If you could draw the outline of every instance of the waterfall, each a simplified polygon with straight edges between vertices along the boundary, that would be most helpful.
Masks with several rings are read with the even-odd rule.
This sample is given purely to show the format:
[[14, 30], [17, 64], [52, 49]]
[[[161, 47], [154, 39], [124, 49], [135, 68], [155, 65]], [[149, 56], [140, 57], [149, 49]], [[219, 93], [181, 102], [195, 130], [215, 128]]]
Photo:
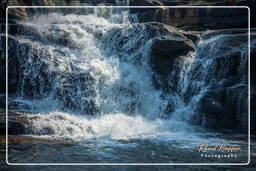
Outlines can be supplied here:
[[[181, 99], [182, 102], [177, 109], [172, 114], [173, 117], [206, 127], [210, 127], [211, 123], [208, 119], [213, 119], [214, 121], [213, 125], [217, 124], [218, 120], [223, 119], [225, 123], [223, 127], [235, 127], [235, 125], [229, 124], [233, 118], [237, 123], [242, 125], [240, 121], [244, 118], [242, 122], [247, 125], [248, 112], [247, 105], [248, 93], [247, 95], [248, 87], [248, 39], [247, 34], [220, 34], [201, 39], [197, 44], [197, 47], [194, 54], [186, 57], [177, 63], [179, 69], [174, 72], [178, 72], [179, 78], [177, 86], [177, 93]], [[229, 105], [233, 103], [229, 101], [236, 101], [236, 106]], [[230, 108], [235, 108], [234, 110]]]
[[85, 15], [51, 13], [44, 15], [38, 15], [26, 22], [21, 24], [30, 29], [30, 33], [25, 32], [20, 36], [21, 44], [30, 44], [31, 48], [23, 49], [29, 55], [25, 58], [20, 58], [20, 66], [22, 73], [20, 77], [20, 86], [16, 100], [29, 105], [32, 113], [39, 113], [29, 115], [30, 123], [28, 128], [32, 134], [39, 135], [67, 136], [73, 138], [107, 136], [116, 139], [123, 139], [141, 137], [151, 137], [160, 134], [166, 134], [168, 129], [160, 123], [165, 122], [159, 120], [167, 105], [167, 101], [163, 96], [163, 92], [154, 87], [152, 79], [152, 71], [149, 64], [150, 46], [154, 38], [151, 38], [145, 26], [137, 24], [136, 16], [130, 15], [128, 9], [102, 8], [95, 8], [92, 13]]
[[[188, 139], [195, 138], [192, 134], [196, 128], [186, 122], [197, 115], [197, 105], [209, 88], [214, 85], [223, 82], [229, 73], [216, 75], [211, 71], [216, 69], [216, 58], [220, 57], [222, 44], [228, 41], [223, 35], [214, 37], [199, 42], [196, 51], [176, 61], [179, 69], [173, 71], [174, 75], [178, 75], [176, 92], [167, 92], [155, 87], [153, 79], [154, 73], [150, 65], [150, 47], [155, 40], [163, 39], [164, 36], [153, 35], [146, 25], [138, 23], [136, 15], [129, 14], [129, 9], [105, 8], [96, 8], [85, 14], [66, 14], [53, 12], [42, 15], [36, 15], [28, 21], [21, 23], [24, 27], [29, 28], [29, 32], [24, 31], [18, 37], [21, 53], [17, 53], [21, 72], [19, 89], [15, 101], [23, 102], [29, 106], [30, 112], [35, 113], [28, 116], [30, 123], [28, 127], [30, 134], [76, 138], [109, 137], [114, 139], [147, 138], [159, 136], [165, 136], [171, 138], [181, 138]], [[168, 115], [166, 120], [166, 111], [170, 102], [174, 107], [174, 111]], [[244, 70], [242, 63], [239, 70]], [[246, 63], [246, 59], [240, 62]]]
[[[46, 96], [59, 100], [63, 108], [70, 109], [84, 114], [101, 115], [121, 112], [134, 115], [142, 115], [149, 118], [154, 118], [160, 116], [165, 107], [166, 103], [164, 99], [160, 97], [162, 92], [155, 89], [152, 84], [151, 76], [152, 72], [146, 59], [149, 57], [148, 51], [151, 40], [146, 39], [149, 37], [143, 28], [134, 26], [129, 21], [128, 11], [123, 11], [121, 16], [112, 15], [112, 9], [104, 9], [99, 8], [92, 14], [80, 16], [69, 14], [64, 16], [56, 13], [38, 17], [27, 24], [38, 33], [37, 37], [45, 42], [49, 53], [46, 59], [38, 58], [34, 58], [34, 52], [31, 52], [31, 56], [22, 63], [24, 69], [20, 94], [23, 97], [30, 96], [31, 90], [25, 91], [27, 81], [36, 89], [33, 93], [34, 98], [45, 96], [45, 85], [51, 89]], [[43, 67], [44, 64], [43, 74], [39, 68]]]

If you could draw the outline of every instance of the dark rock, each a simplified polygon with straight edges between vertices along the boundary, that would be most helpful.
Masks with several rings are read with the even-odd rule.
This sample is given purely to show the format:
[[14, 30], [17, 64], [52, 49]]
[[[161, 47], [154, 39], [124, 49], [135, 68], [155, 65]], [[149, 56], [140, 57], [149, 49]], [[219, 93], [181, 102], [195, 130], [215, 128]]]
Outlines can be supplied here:
[[196, 30], [217, 29], [238, 28], [247, 28], [248, 26], [248, 10], [245, 8], [230, 9], [230, 8], [225, 9], [217, 8], [190, 8], [192, 9], [187, 8], [179, 9], [181, 8], [175, 9], [176, 8], [172, 9], [169, 9], [169, 16], [165, 17], [167, 18], [164, 22], [164, 23], [188, 30]]
[[153, 67], [153, 70], [160, 74], [166, 75], [169, 74], [172, 69], [175, 59], [179, 58], [178, 57], [186, 55], [189, 52], [195, 49], [194, 48], [194, 47], [188, 39], [174, 40], [176, 39], [170, 40], [172, 39], [168, 39], [164, 40], [157, 40], [152, 44], [151, 49], [151, 63]]
[[248, 94], [248, 87], [245, 85], [238, 85], [234, 87], [224, 88], [212, 89], [206, 92], [197, 104], [197, 111], [199, 112], [196, 117], [191, 119], [191, 123], [199, 125], [209, 129], [221, 130], [225, 129], [226, 130], [236, 130], [239, 132], [247, 132], [248, 128], [248, 102], [247, 104], [248, 97], [247, 92]]
[[[131, 12], [138, 14], [140, 22], [147, 22], [151, 21], [162, 22], [168, 25], [170, 25], [187, 30], [204, 30], [211, 29], [244, 28], [248, 28], [248, 8], [228, 8], [224, 9], [220, 8], [166, 8], [156, 7], [154, 8], [139, 8], [131, 9]], [[133, 5], [155, 6], [171, 6], [182, 5], [203, 6], [207, 5], [216, 6], [228, 6], [233, 5], [248, 6], [253, 9], [255, 9], [256, 4], [252, 2], [248, 1], [239, 1], [235, 2], [221, 1], [214, 1], [210, 2], [200, 1], [193, 2], [185, 1], [179, 1], [157, 0], [145, 0], [141, 1], [131, 1], [129, 5]], [[252, 15], [255, 15], [255, 10], [252, 10]], [[256, 25], [254, 21], [252, 21], [252, 25]]]
[[[117, 54], [121, 53], [119, 56], [123, 57], [122, 53], [124, 52], [128, 54], [132, 53], [133, 54], [137, 54], [134, 52], [138, 51], [138, 56], [134, 57], [139, 64], [142, 55], [140, 51], [145, 41], [152, 39], [154, 40], [153, 43], [152, 47], [156, 46], [161, 40], [169, 42], [173, 41], [173, 43], [168, 45], [177, 46], [182, 44], [183, 41], [183, 46], [187, 45], [186, 47], [189, 48], [189, 47], [193, 48], [194, 46], [193, 42], [185, 36], [179, 31], [176, 28], [165, 25], [165, 24], [153, 22], [147, 22], [149, 23], [134, 24], [130, 27], [126, 28], [125, 32], [121, 29], [119, 28], [110, 30], [107, 34], [106, 40], [105, 41], [103, 37], [104, 44], [112, 44], [112, 47], [114, 47], [111, 51], [116, 53]], [[129, 46], [125, 46], [133, 37], [136, 38], [136, 42], [134, 42], [131, 46], [129, 43]], [[176, 52], [174, 50], [169, 53], [177, 53], [176, 56], [183, 54], [183, 52], [181, 52], [182, 48], [182, 47], [179, 47], [180, 50]], [[152, 59], [155, 58], [159, 58], [156, 56], [151, 55]], [[152, 52], [153, 54], [157, 51], [157, 50], [157, 47], [153, 50], [156, 50], [156, 51]], [[143, 35], [138, 38], [138, 34]], [[183, 51], [187, 49], [183, 47]], [[169, 46], [168, 49], [171, 50]], [[171, 55], [175, 55], [176, 54], [171, 54]]]
[[[130, 0], [129, 2], [118, 4], [113, 0], [84, 0], [64, 1], [40, 0], [36, 1], [32, 0], [2, 0], [1, 5], [0, 22], [3, 23], [5, 22], [5, 10], [7, 6], [57, 6], [55, 5], [62, 6], [68, 5], [79, 6], [103, 4], [116, 5], [144, 6], [156, 6], [156, 8], [131, 8], [131, 12], [137, 14], [141, 22], [147, 22], [151, 21], [162, 22], [166, 24], [171, 25], [185, 29], [203, 30], [210, 29], [237, 28], [247, 28], [248, 24], [247, 20], [248, 16], [248, 12], [247, 8], [228, 8], [224, 10], [217, 8], [170, 8], [158, 7], [161, 6], [176, 6], [180, 5], [203, 6], [247, 6], [250, 8], [252, 17], [251, 23], [254, 27], [256, 23], [253, 19], [255, 15], [256, 11], [256, 3], [253, 1], [247, 0], [227, 1], [223, 0], [203, 1], [190, 1], [184, 0], [180, 1], [176, 0]], [[14, 9], [9, 9], [9, 23], [16, 23], [17, 20], [25, 19], [31, 13], [31, 9], [18, 8]]]
[[2, 37], [0, 34], [0, 94], [4, 94], [6, 89], [6, 59], [5, 42], [6, 44], [5, 40], [5, 37]]
[[[226, 99], [225, 104], [228, 110], [226, 112], [232, 114], [232, 118], [235, 118], [234, 125], [231, 129], [234, 128], [234, 129], [238, 129], [241, 131], [247, 132], [248, 130], [248, 87], [249, 86], [245, 85], [238, 84], [238, 85], [231, 87], [228, 88], [226, 92]], [[227, 122], [225, 123], [230, 123], [230, 117], [228, 117], [225, 121]]]
[[256, 104], [256, 88], [254, 85], [252, 88], [251, 86], [251, 91], [250, 102], [251, 106], [250, 104], [250, 121], [251, 125], [250, 130], [251, 130], [251, 134], [256, 135], [256, 121], [255, 123], [256, 117], [256, 105], [253, 104]]
[[[199, 85], [193, 83], [197, 82], [203, 82], [207, 85], [204, 86], [211, 86], [216, 84], [216, 83], [223, 87], [227, 87], [236, 85], [242, 82], [247, 83], [248, 81], [248, 61], [247, 50], [246, 50], [248, 38], [246, 34], [244, 35], [230, 36], [219, 38], [218, 41], [213, 42], [205, 46], [201, 49], [199, 54], [201, 59], [197, 60], [193, 65], [193, 70], [189, 74], [190, 80], [194, 80], [189, 82], [188, 83], [188, 90], [183, 95], [185, 102], [189, 102], [191, 98], [195, 95], [199, 93], [202, 87]], [[212, 64], [205, 68], [204, 60], [208, 60]], [[176, 79], [183, 79], [175, 76]], [[173, 81], [175, 82], [175, 78]], [[214, 48], [211, 47], [214, 46]]]
[[201, 38], [200, 34], [196, 33], [192, 33], [184, 32], [182, 33], [188, 38], [192, 40], [195, 45]]
[[156, 6], [161, 6], [163, 5], [160, 1], [156, 0], [138, 0], [140, 1], [135, 0], [131, 0], [129, 3], [130, 6], [155, 6], [155, 8], [132, 8], [131, 7], [130, 12], [133, 13], [139, 14], [140, 21], [142, 21], [146, 18], [145, 17], [144, 15], [153, 16], [158, 12], [155, 12], [162, 9]]
[[[186, 76], [187, 81], [185, 82], [186, 86], [182, 84], [181, 87], [187, 87], [184, 89], [175, 89], [180, 83], [184, 77], [184, 76], [179, 77], [179, 74], [170, 74], [171, 79], [169, 87], [174, 87], [174, 89], [183, 99], [186, 104], [190, 105], [195, 109], [195, 113], [189, 122], [196, 125], [200, 125], [206, 128], [218, 130], [226, 129], [244, 133], [247, 132], [248, 124], [248, 57], [247, 53], [248, 37], [245, 30], [238, 30], [234, 31], [228, 30], [225, 31], [216, 31], [221, 34], [210, 33], [201, 35], [204, 40], [207, 40], [217, 35], [225, 35], [224, 37], [220, 36], [215, 39], [208, 44], [207, 41], [201, 46], [197, 47], [197, 52], [199, 56], [196, 56], [197, 60], [193, 60], [191, 68]], [[183, 60], [187, 58], [179, 58], [175, 62], [173, 70], [169, 73], [179, 73], [183, 70], [179, 67], [184, 66]], [[253, 48], [255, 41], [252, 41]]]
[[207, 91], [199, 101], [196, 106], [199, 113], [199, 116], [197, 122], [194, 117], [191, 121], [197, 124], [199, 124], [206, 128], [213, 129], [221, 129], [226, 127], [224, 126], [226, 126], [224, 122], [225, 118], [228, 118], [231, 124], [235, 122], [232, 121], [232, 117], [226, 115], [230, 115], [230, 113], [227, 113], [226, 110], [224, 103], [223, 105], [223, 100], [225, 100], [225, 89], [220, 89], [220, 88], [216, 90], [211, 90]]
[[6, 95], [4, 94], [0, 94], [0, 109], [5, 109], [6, 107]]
[[10, 121], [9, 123], [8, 121], [8, 134], [11, 135], [17, 135], [24, 134], [25, 132], [25, 126], [22, 124], [18, 122], [14, 121]]
[[[250, 98], [250, 109], [251, 129], [251, 133], [254, 135], [256, 135], [256, 104], [255, 106], [256, 102], [256, 69], [255, 65], [256, 61], [256, 42], [254, 41], [252, 41], [251, 44], [251, 48], [250, 65], [251, 63], [250, 71], [251, 85], [250, 89], [251, 93]], [[256, 40], [254, 35], [253, 37], [252, 35], [251, 40]]]
[[[25, 114], [17, 113], [13, 113], [9, 112], [8, 115], [8, 135], [18, 135], [25, 134], [26, 132], [26, 125], [28, 122], [27, 118]], [[0, 135], [6, 135], [6, 117], [5, 113], [1, 113], [0, 116]]]
[[[188, 53], [193, 51], [195, 47], [193, 42], [185, 36], [180, 32], [179, 32], [173, 28], [169, 28], [167, 33], [169, 33], [170, 34], [165, 34], [161, 31], [162, 35], [168, 35], [162, 38], [164, 39], [158, 39], [153, 42], [151, 46], [151, 52], [150, 61], [152, 69], [155, 73], [154, 78], [153, 76], [155, 86], [159, 89], [164, 89], [168, 91], [171, 91], [177, 84], [174, 82], [169, 80], [173, 79], [177, 79], [175, 78], [170, 76], [171, 71], [174, 70], [175, 65], [177, 61], [187, 55], [188, 55]], [[172, 86], [170, 86], [169, 82], [173, 82], [175, 84]], [[168, 29], [168, 26], [164, 26], [167, 27]]]

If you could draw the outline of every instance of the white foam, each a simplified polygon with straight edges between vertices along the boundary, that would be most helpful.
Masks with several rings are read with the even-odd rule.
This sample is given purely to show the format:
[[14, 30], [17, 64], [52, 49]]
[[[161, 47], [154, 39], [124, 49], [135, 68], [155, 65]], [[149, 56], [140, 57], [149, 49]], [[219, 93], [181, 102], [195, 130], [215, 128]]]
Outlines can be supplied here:
[[81, 116], [73, 115], [69, 113], [59, 112], [52, 112], [48, 114], [37, 114], [29, 115], [29, 123], [28, 127], [33, 129], [32, 130], [31, 134], [44, 136], [42, 135], [50, 136], [56, 138], [70, 138], [74, 140], [80, 140], [94, 138], [107, 138], [117, 140], [141, 139], [145, 138], [147, 139], [156, 138], [164, 140], [191, 140], [192, 137], [194, 142], [199, 139], [193, 135], [194, 131], [192, 127], [183, 122], [174, 120], [162, 120], [158, 119], [153, 121], [148, 120], [140, 116], [130, 116], [123, 114], [118, 113], [114, 114], [104, 115], [95, 117]]
[[[38, 16], [26, 24], [37, 30], [38, 36], [45, 41], [45, 48], [48, 49], [51, 58], [42, 62], [47, 63], [50, 75], [53, 71], [59, 74], [50, 84], [53, 90], [49, 96], [53, 96], [52, 101], [43, 104], [48, 104], [52, 103], [57, 108], [53, 99], [59, 96], [65, 96], [61, 100], [67, 100], [80, 109], [88, 108], [83, 100], [88, 98], [94, 102], [96, 107], [100, 110], [94, 117], [75, 115], [73, 113], [55, 112], [49, 112], [45, 114], [30, 115], [30, 124], [31, 134], [56, 137], [65, 137], [77, 140], [104, 137], [112, 139], [123, 140], [141, 138], [151, 138], [179, 140], [186, 140], [196, 139], [192, 134], [194, 129], [186, 123], [176, 119], [180, 116], [179, 110], [170, 120], [164, 120], [158, 119], [163, 116], [168, 102], [163, 96], [163, 92], [154, 87], [152, 79], [153, 74], [148, 63], [150, 48], [152, 41], [149, 37], [145, 27], [132, 25], [129, 21], [127, 11], [122, 12], [117, 15], [107, 11], [95, 11], [95, 13], [86, 15], [77, 15], [71, 14], [65, 15], [54, 13], [42, 16]], [[34, 59], [29, 61], [30, 57], [25, 65], [28, 70], [33, 70], [35, 77], [28, 74], [26, 77], [37, 80], [37, 75], [41, 74], [37, 67], [32, 67], [35, 63]], [[70, 79], [70, 74], [89, 74], [93, 80], [93, 84], [83, 81]], [[85, 84], [89, 86], [85, 88], [93, 90], [95, 95], [86, 95], [84, 88], [78, 89]], [[183, 104], [178, 97], [173, 96], [174, 103], [182, 107]], [[186, 62], [188, 67], [194, 60], [192, 57]], [[187, 115], [191, 115], [190, 110], [182, 111]], [[185, 85], [189, 80], [184, 80]], [[36, 61], [39, 63], [43, 61]]]

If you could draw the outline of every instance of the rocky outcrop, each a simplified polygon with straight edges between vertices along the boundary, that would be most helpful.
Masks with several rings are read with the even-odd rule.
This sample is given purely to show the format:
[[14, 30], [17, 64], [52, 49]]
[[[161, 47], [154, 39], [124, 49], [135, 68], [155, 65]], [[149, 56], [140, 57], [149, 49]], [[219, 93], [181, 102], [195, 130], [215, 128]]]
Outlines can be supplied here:
[[138, 15], [140, 22], [147, 22], [153, 18], [155, 22], [160, 22], [180, 28], [186, 30], [198, 30], [217, 29], [240, 28], [248, 28], [248, 8], [240, 8], [234, 9], [230, 8], [224, 10], [220, 8], [160, 8], [162, 9], [156, 8], [150, 9], [152, 10], [144, 12], [144, 11], [138, 13]]
[[[231, 33], [231, 36], [218, 39], [221, 44], [218, 45], [211, 41], [211, 43], [214, 48], [214, 52], [206, 47], [206, 54], [201, 54], [203, 58], [213, 58], [213, 61], [209, 60], [210, 63], [205, 63], [204, 59], [198, 60], [202, 62], [195, 63], [190, 75], [191, 82], [188, 82], [189, 86], [183, 95], [184, 99], [187, 103], [195, 102], [198, 113], [197, 119], [193, 118], [193, 122], [197, 121], [197, 124], [201, 125], [204, 127], [214, 129], [234, 129], [243, 132], [248, 132], [248, 57], [248, 51], [247, 46], [248, 40], [247, 34], [241, 35], [237, 35], [233, 38]], [[203, 84], [204, 89], [201, 88]], [[255, 130], [254, 126], [253, 130]]]
[[[155, 8], [149, 8], [141, 9], [139, 8], [131, 9], [131, 12], [138, 14], [140, 22], [147, 22], [153, 19], [153, 21], [160, 22], [180, 28], [187, 30], [198, 30], [217, 29], [240, 28], [248, 28], [248, 8], [227, 8], [224, 10], [220, 8], [171, 8], [157, 7]], [[140, 1], [131, 1], [129, 5], [142, 6], [176, 6], [180, 5], [201, 6], [246, 6], [250, 8], [251, 18], [256, 17], [256, 3], [252, 1], [248, 0], [230, 1], [224, 1], [218, 0], [214, 1], [186, 1], [164, 0], [144, 0]], [[251, 26], [254, 27], [256, 26], [256, 22], [252, 19], [251, 20]]]
[[157, 40], [152, 44], [151, 49], [151, 61], [153, 68], [153, 70], [162, 75], [166, 75], [170, 73], [170, 69], [173, 68], [174, 62], [177, 58], [185, 55], [189, 52], [193, 51], [194, 50], [194, 46], [191, 41], [190, 39], [182, 38], [184, 39], [177, 40], [165, 39], [161, 40]]
[[[8, 115], [8, 135], [19, 135], [24, 134], [26, 133], [26, 129], [28, 122], [26, 114], [20, 113], [15, 113], [9, 112]], [[0, 135], [6, 135], [6, 116], [4, 112], [1, 112], [0, 117]]]
[[[194, 46], [190, 43], [186, 44], [185, 41], [177, 42], [169, 40], [158, 40], [153, 43], [151, 48], [151, 60], [153, 68], [157, 75], [155, 82], [158, 88], [172, 93], [177, 93], [183, 98], [185, 105], [192, 106], [191, 112], [194, 110], [196, 114], [189, 120], [190, 123], [203, 126], [210, 129], [221, 130], [225, 129], [230, 130], [235, 130], [246, 133], [248, 129], [248, 42], [247, 30], [223, 30], [204, 33], [203, 34], [197, 33], [194, 34], [190, 33], [189, 36], [197, 40], [199, 34], [204, 43], [197, 42], [196, 51], [194, 55], [188, 52], [194, 52]], [[175, 106], [170, 103], [167, 113], [173, 113]], [[178, 46], [173, 46], [177, 43]], [[255, 130], [255, 125], [252, 129]]]
[[[9, 49], [8, 54], [8, 79], [9, 77], [8, 84], [8, 93], [11, 95], [16, 94], [18, 91], [18, 86], [16, 85], [21, 85], [21, 79], [22, 79], [20, 71], [25, 69], [23, 64], [26, 62], [26, 58], [30, 56], [31, 51], [38, 51], [38, 55], [43, 55], [44, 53], [47, 57], [46, 51], [43, 49], [37, 49], [30, 45], [32, 44], [30, 41], [22, 40], [19, 38], [11, 36], [9, 36], [8, 41], [8, 45]], [[39, 93], [39, 89], [31, 89], [27, 87], [28, 93], [27, 95], [32, 97]], [[0, 35], [1, 42], [0, 47], [3, 47], [5, 50], [5, 40], [6, 38], [4, 34]], [[34, 64], [34, 68], [35, 67], [41, 71], [44, 72], [45, 66], [41, 65], [41, 66]], [[27, 80], [23, 83], [30, 87], [32, 83], [29, 79]], [[44, 79], [44, 84], [48, 86], [47, 82], [50, 80], [47, 78]], [[5, 63], [5, 54], [3, 59], [2, 57], [1, 59], [1, 63]], [[35, 60], [39, 59], [39, 56], [33, 56], [32, 58]], [[43, 84], [43, 82], [40, 82], [40, 78], [37, 79], [39, 80], [33, 80], [36, 82]], [[6, 82], [5, 81], [5, 76], [0, 77], [4, 79], [0, 81]], [[47, 89], [46, 88], [43, 92], [47, 91]], [[0, 90], [2, 91], [2, 93], [6, 91]], [[4, 67], [5, 69], [5, 64]], [[42, 70], [39, 69], [41, 68]]]
[[[219, 32], [214, 32], [200, 35], [202, 39], [209, 39], [217, 35], [224, 34], [236, 34], [236, 36], [225, 40], [218, 48], [218, 54], [209, 55], [210, 51], [210, 46], [203, 51], [201, 55], [202, 61], [207, 58], [213, 58], [213, 64], [205, 68], [205, 63], [199, 63], [195, 65], [189, 76], [188, 89], [180, 91], [178, 85], [182, 77], [179, 73], [182, 71], [183, 61], [189, 57], [189, 53], [195, 50], [195, 43], [201, 38], [196, 34], [181, 32], [176, 28], [155, 22], [153, 23], [134, 24], [133, 30], [138, 31], [144, 28], [149, 34], [148, 39], [156, 37], [151, 46], [150, 61], [152, 69], [155, 74], [154, 82], [156, 87], [167, 92], [174, 92], [182, 96], [185, 104], [189, 105], [197, 95], [201, 96], [196, 103], [195, 109], [198, 113], [193, 120], [194, 124], [201, 125], [204, 127], [212, 129], [229, 129], [247, 131], [247, 115], [248, 111], [247, 106], [248, 78], [246, 72], [248, 58], [244, 57], [239, 48], [244, 48], [243, 44], [247, 41], [247, 36], [239, 36], [237, 35], [245, 32], [243, 31], [235, 32], [231, 31]], [[9, 41], [9, 47], [10, 47], [8, 64], [12, 67], [9, 73], [9, 93], [14, 95], [19, 91], [17, 87], [24, 88], [22, 92], [24, 96], [31, 99], [38, 98], [42, 96], [46, 97], [52, 89], [51, 80], [54, 79], [57, 73], [53, 72], [48, 73], [46, 63], [49, 58], [45, 49], [31, 46], [34, 42], [27, 42], [15, 36], [10, 36]], [[165, 23], [169, 25], [174, 25], [180, 28], [187, 29], [209, 29], [237, 27], [247, 27], [247, 9], [228, 10], [212, 9], [182, 9], [152, 8], [150, 9], [135, 9], [131, 11], [138, 14], [141, 22], [148, 21], [148, 19]], [[86, 97], [86, 91], [87, 87], [83, 87], [79, 90], [71, 91], [68, 87], [74, 87], [82, 82], [93, 81], [87, 74], [76, 74], [74, 69], [74, 73], [66, 73], [65, 79], [61, 80], [68, 89], [60, 89], [56, 88], [56, 93], [64, 108], [84, 110], [78, 107], [87, 106], [90, 111], [82, 111], [86, 113], [93, 113], [97, 110], [94, 106], [92, 101], [86, 101], [81, 106], [79, 97]], [[31, 60], [28, 66], [41, 73], [43, 77], [37, 78], [31, 78], [31, 74], [38, 74], [29, 72], [26, 78], [20, 76], [20, 70], [24, 71], [27, 68], [21, 68], [27, 56]], [[14, 10], [10, 12], [10, 21], [15, 23], [15, 20], [23, 19], [28, 16], [28, 11], [20, 11]], [[0, 78], [1, 83], [5, 81], [5, 53], [1, 53], [0, 66], [1, 73]], [[27, 28], [23, 27], [11, 26], [9, 32], [13, 35], [20, 33], [28, 35]], [[119, 47], [128, 42], [129, 37], [123, 37], [120, 41], [116, 41], [116, 51], [123, 51]], [[141, 5], [144, 3], [158, 5], [167, 5], [167, 1], [140, 1]], [[0, 49], [5, 49], [5, 36], [1, 35]], [[5, 84], [0, 84], [1, 94], [5, 93]], [[17, 109], [21, 104], [13, 102], [10, 106]], [[116, 36], [123, 36], [119, 29], [112, 34]], [[201, 85], [208, 88], [204, 93], [200, 94], [202, 89]], [[20, 127], [17, 123], [13, 121], [13, 127]], [[255, 85], [255, 77], [252, 75], [252, 84]], [[40, 56], [45, 56], [46, 61], [41, 61]], [[252, 94], [255, 93], [255, 87], [252, 85]], [[54, 42], [64, 46], [65, 42]], [[136, 46], [127, 50], [135, 51]], [[174, 110], [171, 106], [169, 113]], [[43, 1], [53, 5], [50, 1]], [[255, 107], [251, 105], [253, 113]], [[73, 92], [80, 92], [83, 94], [77, 94]], [[255, 101], [254, 95], [251, 102]], [[252, 73], [256, 73], [252, 67]], [[233, 50], [235, 46], [238, 50]], [[252, 56], [250, 60], [255, 60]], [[74, 95], [71, 99], [69, 95]], [[39, 60], [40, 65], [36, 64]], [[170, 4], [174, 1], [168, 1]], [[184, 65], [186, 70], [188, 66]], [[251, 118], [255, 120], [254, 115]], [[98, 3], [96, 0], [93, 4]], [[41, 5], [39, 1], [37, 5]]]
[[[94, 92], [89, 90], [88, 86], [92, 85], [94, 80], [90, 76], [88, 73], [83, 73], [77, 72], [75, 67], [73, 67], [73, 72], [65, 73], [50, 70], [48, 65], [51, 63], [58, 63], [53, 60], [52, 61], [50, 52], [38, 42], [34, 42], [28, 39], [25, 39], [13, 36], [9, 36], [8, 41], [8, 45], [9, 49], [8, 54], [8, 78], [9, 110], [20, 111], [30, 111], [32, 107], [24, 103], [12, 99], [11, 97], [14, 96], [20, 95], [26, 99], [40, 99], [48, 96], [50, 92], [54, 89], [54, 97], [61, 102], [59, 105], [66, 109], [68, 109], [89, 114], [95, 113], [97, 109], [94, 107], [94, 102], [89, 99], [87, 100], [81, 100], [80, 97], [86, 97], [93, 96]], [[0, 47], [5, 48], [5, 35], [1, 34], [0, 37], [1, 42]], [[5, 96], [1, 95], [0, 107], [5, 109]], [[58, 77], [59, 81], [59, 85], [53, 85], [52, 81]], [[4, 72], [0, 74], [1, 82], [5, 82], [5, 77]], [[5, 68], [5, 58], [0, 58], [3, 64], [1, 68]], [[1, 94], [5, 94], [5, 84], [1, 90]], [[87, 82], [87, 85], [82, 83]], [[33, 75], [39, 75], [36, 77]]]
[[174, 87], [178, 84], [172, 85], [169, 84], [169, 76], [172, 71], [175, 67], [175, 65], [180, 59], [185, 57], [190, 53], [194, 51], [195, 46], [191, 39], [189, 39], [183, 35], [180, 34], [180, 37], [173, 38], [161, 39], [154, 41], [151, 47], [151, 54], [150, 61], [152, 69], [155, 73], [154, 77], [153, 77], [156, 88], [160, 89], [164, 89], [164, 90], [169, 92], [174, 89]]
[[[131, 12], [138, 14], [140, 22], [147, 22], [151, 21], [160, 22], [177, 27], [188, 30], [194, 29], [195, 30], [220, 29], [235, 28], [248, 28], [248, 8], [228, 8], [224, 10], [217, 8], [171, 8], [157, 7], [155, 8], [131, 8]], [[8, 1], [4, 0], [2, 3], [2, 9], [0, 15], [0, 22], [5, 24], [5, 15], [4, 11], [7, 6], [25, 6], [23, 5], [32, 6], [52, 6], [56, 5], [61, 6], [82, 6], [102, 4], [113, 5], [147, 6], [176, 6], [180, 5], [199, 6], [247, 6], [250, 8], [251, 16], [251, 26], [255, 28], [256, 23], [253, 19], [256, 15], [256, 2], [248, 0], [226, 1], [222, 0], [204, 1], [190, 1], [184, 0], [180, 1], [174, 0], [132, 0], [128, 1], [102, 0], [85, 0], [63, 1], [59, 0], [55, 1], [49, 0], [41, 0], [37, 1], [29, 0], [23, 0], [19, 1], [15, 0]], [[17, 20], [21, 19], [25, 19], [33, 10], [19, 8], [15, 9], [9, 9], [9, 23], [13, 23]]]

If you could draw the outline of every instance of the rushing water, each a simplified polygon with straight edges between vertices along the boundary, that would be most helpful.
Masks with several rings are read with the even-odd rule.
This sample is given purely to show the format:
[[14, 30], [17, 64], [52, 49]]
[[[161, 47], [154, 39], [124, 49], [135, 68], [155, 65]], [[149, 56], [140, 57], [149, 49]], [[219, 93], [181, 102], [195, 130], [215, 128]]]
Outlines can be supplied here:
[[[166, 94], [162, 90], [156, 89], [152, 80], [153, 72], [149, 64], [150, 48], [153, 41], [160, 37], [152, 37], [143, 24], [133, 24], [138, 22], [135, 15], [130, 15], [128, 9], [95, 8], [92, 13], [81, 15], [53, 13], [35, 16], [29, 22], [21, 23], [30, 29], [31, 33], [24, 33], [21, 37], [21, 42], [31, 44], [32, 49], [23, 49], [31, 54], [20, 61], [22, 73], [19, 95], [15, 100], [29, 105], [29, 111], [36, 114], [28, 114], [29, 122], [28, 128], [30, 136], [42, 139], [52, 139], [65, 142], [57, 145], [40, 143], [33, 147], [29, 145], [15, 146], [10, 149], [11, 161], [16, 162], [79, 162], [83, 163], [98, 162], [157, 162], [161, 163], [180, 162], [199, 162], [198, 159], [207, 162], [208, 160], [200, 158], [200, 153], [197, 153], [196, 147], [201, 144], [227, 144], [231, 143], [217, 138], [212, 134], [205, 134], [202, 128], [190, 125], [187, 121], [194, 115], [193, 109], [198, 98], [207, 87], [206, 83], [207, 79], [202, 78], [202, 82], [192, 86], [199, 91], [189, 105], [184, 104], [183, 94], [187, 91], [192, 76], [190, 71], [196, 64], [202, 62], [210, 66], [212, 61], [198, 58], [200, 50], [186, 58], [183, 62], [183, 68], [180, 73], [181, 77], [178, 87], [178, 94]], [[171, 116], [165, 119], [165, 111], [170, 101], [175, 105], [175, 110]], [[227, 161], [237, 161], [237, 159], [227, 159]], [[30, 154], [34, 157], [23, 157]], [[205, 70], [210, 68], [204, 64]], [[206, 47], [210, 43], [204, 42]], [[27, 151], [23, 155], [20, 151]]]

